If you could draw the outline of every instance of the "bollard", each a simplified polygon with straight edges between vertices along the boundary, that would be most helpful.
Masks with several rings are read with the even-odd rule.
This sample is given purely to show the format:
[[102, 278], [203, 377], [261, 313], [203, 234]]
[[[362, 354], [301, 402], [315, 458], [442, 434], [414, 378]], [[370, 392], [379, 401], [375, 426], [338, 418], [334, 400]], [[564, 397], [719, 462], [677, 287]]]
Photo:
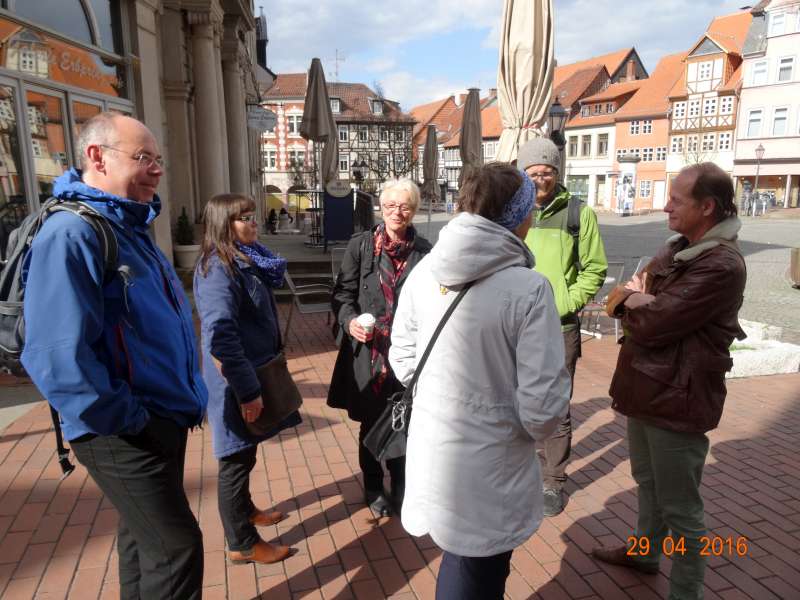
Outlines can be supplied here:
[[796, 247], [791, 248], [790, 273], [790, 277], [793, 287], [800, 289], [800, 248]]

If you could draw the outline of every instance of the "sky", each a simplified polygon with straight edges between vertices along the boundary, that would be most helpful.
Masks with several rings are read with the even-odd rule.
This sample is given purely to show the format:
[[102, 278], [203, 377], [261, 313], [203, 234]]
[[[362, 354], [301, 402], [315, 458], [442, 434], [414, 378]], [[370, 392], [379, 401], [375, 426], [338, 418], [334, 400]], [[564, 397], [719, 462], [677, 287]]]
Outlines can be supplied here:
[[[313, 56], [321, 59], [327, 80], [380, 85], [387, 99], [399, 101], [403, 110], [475, 87], [485, 90], [495, 87], [503, 0], [256, 0], [256, 13], [263, 7], [269, 34], [268, 65], [275, 74], [307, 71]], [[735, 12], [747, 3], [739, 0], [554, 0], [555, 54], [558, 64], [565, 64], [629, 47], [636, 49], [651, 74], [661, 56], [689, 49], [699, 38], [714, 17]]]

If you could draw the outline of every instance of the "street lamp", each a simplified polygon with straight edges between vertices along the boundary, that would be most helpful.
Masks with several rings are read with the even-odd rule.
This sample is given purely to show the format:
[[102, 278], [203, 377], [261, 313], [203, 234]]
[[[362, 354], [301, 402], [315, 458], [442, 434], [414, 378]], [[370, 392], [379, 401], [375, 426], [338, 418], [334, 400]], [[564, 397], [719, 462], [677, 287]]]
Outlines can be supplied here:
[[569, 116], [569, 112], [563, 107], [556, 98], [548, 112], [548, 121], [551, 139], [558, 148], [560, 156], [559, 173], [559, 177], [563, 182], [564, 172], [564, 149], [566, 141], [565, 137], [563, 133], [566, 122]]
[[757, 215], [756, 214], [756, 209], [757, 203], [760, 198], [760, 195], [758, 191], [758, 184], [760, 167], [760, 163], [763, 158], [765, 151], [764, 146], [760, 143], [755, 149], [755, 153], [757, 162], [757, 166], [754, 186], [755, 200], [753, 203], [753, 216]]

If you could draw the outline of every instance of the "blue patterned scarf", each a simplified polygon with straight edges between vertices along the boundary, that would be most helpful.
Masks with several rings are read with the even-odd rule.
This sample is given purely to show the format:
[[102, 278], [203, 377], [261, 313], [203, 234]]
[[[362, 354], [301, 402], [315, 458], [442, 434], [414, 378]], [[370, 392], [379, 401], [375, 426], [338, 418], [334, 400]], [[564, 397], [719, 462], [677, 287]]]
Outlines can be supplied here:
[[246, 257], [250, 259], [252, 265], [262, 271], [266, 276], [267, 281], [270, 286], [274, 288], [280, 288], [284, 282], [284, 277], [287, 267], [287, 260], [273, 253], [266, 247], [258, 242], [248, 245], [241, 244], [236, 241], [235, 245]]

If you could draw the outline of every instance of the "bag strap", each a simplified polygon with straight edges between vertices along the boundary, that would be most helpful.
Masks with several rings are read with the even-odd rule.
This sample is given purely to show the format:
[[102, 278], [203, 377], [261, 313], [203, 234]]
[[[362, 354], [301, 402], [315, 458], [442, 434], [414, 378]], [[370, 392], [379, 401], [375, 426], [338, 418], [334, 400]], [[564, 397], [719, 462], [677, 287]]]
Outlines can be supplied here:
[[569, 197], [567, 209], [568, 210], [567, 221], [567, 232], [573, 237], [573, 251], [572, 249], [573, 262], [578, 272], [583, 271], [583, 266], [580, 260], [579, 251], [580, 223], [581, 200], [573, 196]]
[[411, 380], [404, 394], [404, 398], [411, 406], [413, 393], [422, 370], [427, 360], [436, 341], [448, 320], [468, 290], [475, 281], [465, 284], [464, 286], [450, 305], [441, 319], [428, 344], [416, 368]]

